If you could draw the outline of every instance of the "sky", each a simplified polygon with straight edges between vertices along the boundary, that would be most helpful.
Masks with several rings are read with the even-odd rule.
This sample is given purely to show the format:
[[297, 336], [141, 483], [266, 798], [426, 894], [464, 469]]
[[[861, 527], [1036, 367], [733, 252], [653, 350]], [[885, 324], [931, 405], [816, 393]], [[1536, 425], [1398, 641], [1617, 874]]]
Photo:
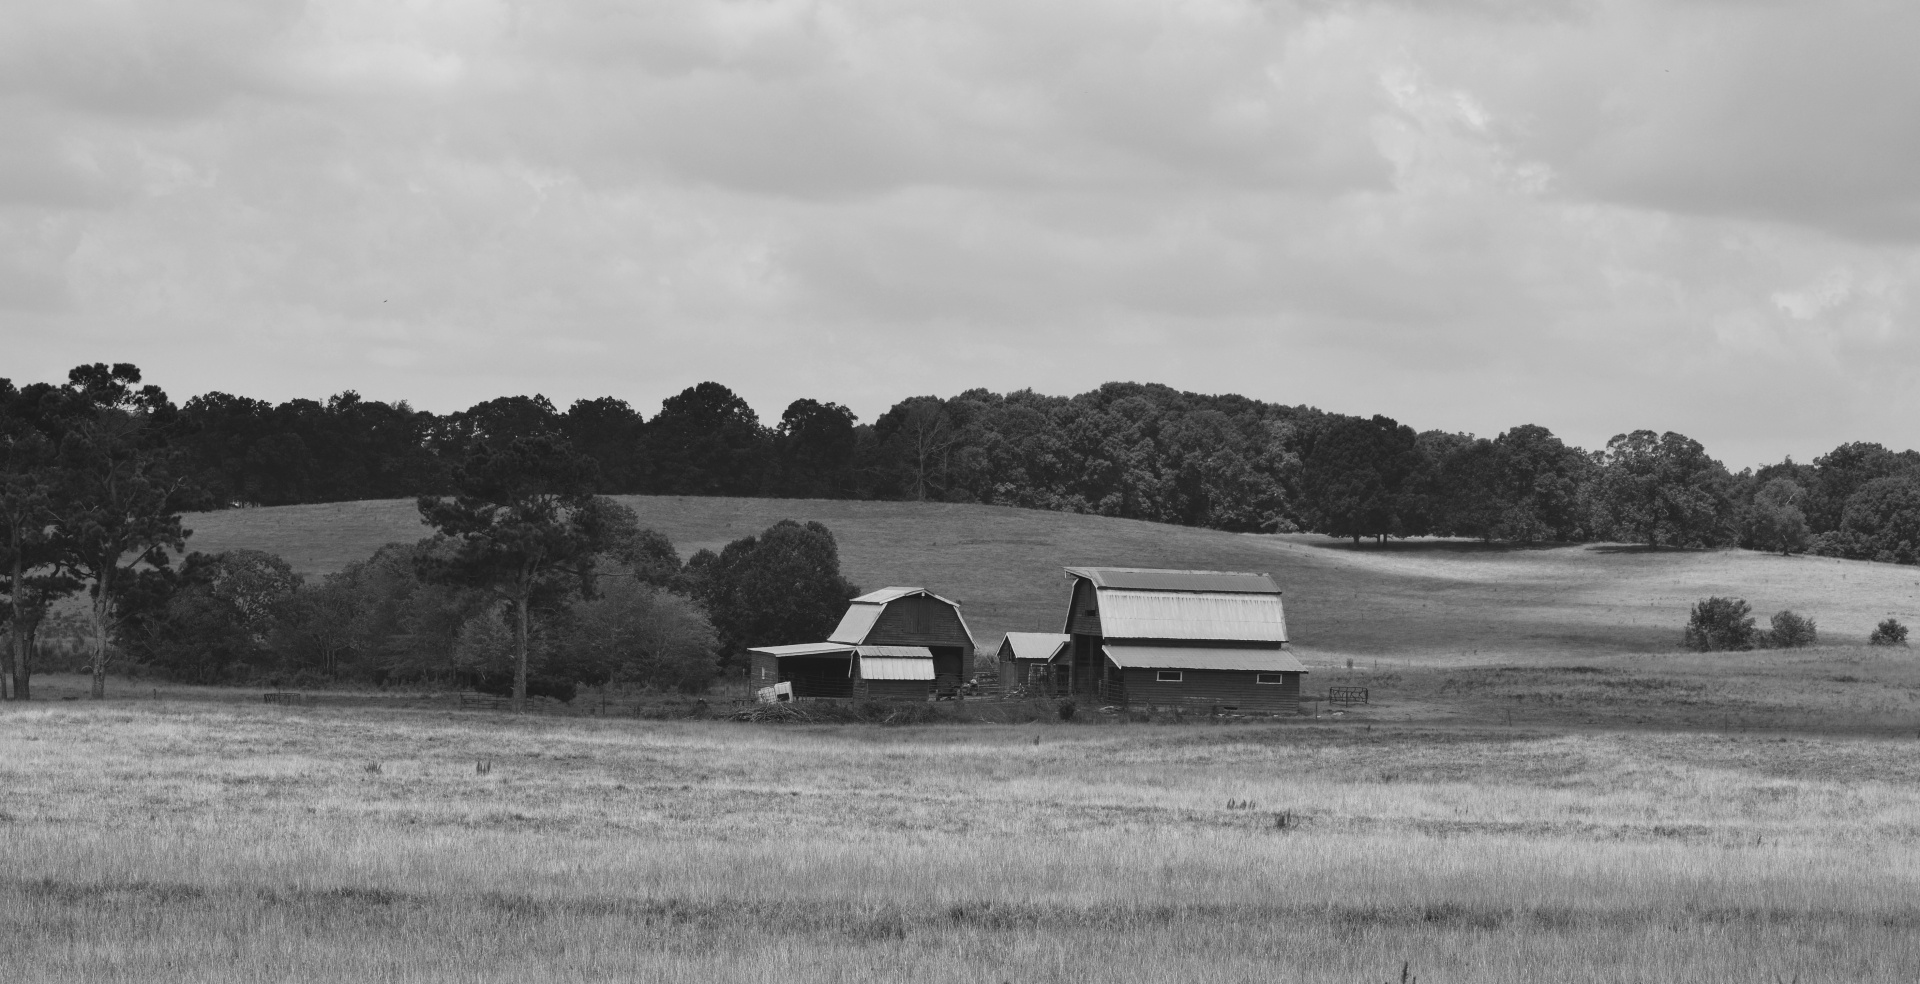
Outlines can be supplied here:
[[869, 422], [901, 398], [979, 388], [1076, 394], [1113, 379], [1152, 382], [1488, 435], [1533, 422], [1591, 449], [1632, 428], [1685, 432], [1733, 467], [1813, 457], [1847, 440], [1920, 447], [1920, 57], [1920, 4], [1895, 0], [1410, 0], [1372, 3], [1313, 0], [315, 0], [0, 0], [0, 376], [57, 381], [80, 362], [133, 362], [177, 399], [213, 389], [277, 401], [349, 390], [445, 413], [498, 395], [542, 393], [558, 404], [611, 394], [651, 415], [664, 397], [708, 378], [730, 385], [771, 422], [797, 397], [840, 401]]

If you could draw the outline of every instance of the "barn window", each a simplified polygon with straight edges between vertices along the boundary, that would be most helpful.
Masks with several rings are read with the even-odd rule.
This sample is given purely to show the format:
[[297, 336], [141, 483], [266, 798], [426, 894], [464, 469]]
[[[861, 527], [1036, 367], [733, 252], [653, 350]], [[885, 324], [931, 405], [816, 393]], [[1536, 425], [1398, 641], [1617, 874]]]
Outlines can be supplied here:
[[1159, 670], [1156, 674], [1156, 682], [1183, 682], [1183, 671], [1179, 670]]
[[1259, 673], [1257, 676], [1257, 683], [1262, 684], [1284, 684], [1283, 674], [1279, 673]]

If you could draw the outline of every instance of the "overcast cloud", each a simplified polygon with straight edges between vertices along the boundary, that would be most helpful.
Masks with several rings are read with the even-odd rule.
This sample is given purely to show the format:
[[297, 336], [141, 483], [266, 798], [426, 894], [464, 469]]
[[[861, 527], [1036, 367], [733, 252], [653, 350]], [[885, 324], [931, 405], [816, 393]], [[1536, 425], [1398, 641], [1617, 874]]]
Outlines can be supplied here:
[[446, 411], [500, 394], [543, 392], [558, 403], [611, 393], [651, 414], [661, 398], [704, 378], [727, 382], [770, 418], [801, 395], [848, 403], [868, 421], [903, 396], [986, 387], [1072, 394], [1111, 379], [1145, 380], [1485, 434], [1535, 421], [1589, 447], [1634, 427], [1686, 431], [1735, 468], [1857, 440], [1920, 446], [1920, 349], [1911, 297], [1920, 274], [1920, 5], [1896, 2], [1243, 2], [1239, 0], [744, 2], [285, 0], [11, 3], [0, 20], [0, 317], [8, 377], [58, 380], [79, 361], [135, 361], [178, 398], [213, 388], [276, 400], [348, 390]]

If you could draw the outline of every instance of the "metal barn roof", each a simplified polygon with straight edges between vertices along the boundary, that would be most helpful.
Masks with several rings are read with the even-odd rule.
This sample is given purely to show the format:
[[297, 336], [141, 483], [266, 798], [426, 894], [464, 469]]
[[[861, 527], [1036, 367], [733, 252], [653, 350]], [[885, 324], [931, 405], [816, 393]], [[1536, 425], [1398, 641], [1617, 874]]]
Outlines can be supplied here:
[[1150, 668], [1276, 672], [1308, 672], [1295, 656], [1285, 650], [1151, 646], [1128, 646], [1108, 644], [1102, 647], [1109, 659], [1121, 668]]
[[1003, 645], [1011, 648], [1014, 660], [1049, 660], [1070, 642], [1070, 636], [1064, 633], [1032, 632], [1007, 632]]
[[1101, 632], [1106, 638], [1288, 642], [1283, 603], [1279, 594], [1205, 593], [1122, 590], [1100, 590], [1098, 597]]
[[855, 601], [844, 614], [839, 624], [829, 635], [829, 640], [850, 645], [858, 644], [864, 640], [884, 610], [884, 604], [868, 604]]
[[933, 659], [929, 658], [898, 658], [876, 657], [862, 655], [858, 660], [860, 677], [867, 680], [923, 680], [930, 681], [935, 679]]
[[1261, 594], [1280, 594], [1280, 588], [1268, 573], [1250, 572], [1192, 571], [1089, 567], [1066, 567], [1065, 571], [1072, 576], [1085, 578], [1099, 588], [1159, 591]]
[[883, 605], [889, 602], [903, 598], [918, 595], [928, 596], [958, 608], [960, 603], [933, 593], [921, 587], [909, 587], [895, 586], [879, 589], [851, 600], [856, 604], [874, 604]]

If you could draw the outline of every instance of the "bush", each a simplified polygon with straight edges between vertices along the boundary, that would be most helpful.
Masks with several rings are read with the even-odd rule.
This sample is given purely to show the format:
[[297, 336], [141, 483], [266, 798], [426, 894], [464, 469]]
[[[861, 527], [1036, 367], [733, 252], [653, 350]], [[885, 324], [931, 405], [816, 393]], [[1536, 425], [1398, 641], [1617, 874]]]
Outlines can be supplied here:
[[1907, 644], [1908, 628], [1895, 619], [1888, 618], [1877, 625], [1874, 631], [1869, 638], [1870, 645], [1896, 645], [1903, 646]]
[[1798, 648], [1814, 645], [1817, 635], [1817, 626], [1813, 619], [1800, 616], [1790, 610], [1784, 610], [1772, 616], [1770, 629], [1760, 635], [1759, 643], [1768, 648]]
[[1755, 639], [1754, 622], [1749, 604], [1741, 599], [1714, 596], [1703, 600], [1693, 606], [1684, 636], [1684, 646], [1697, 651], [1728, 651], [1753, 649]]

